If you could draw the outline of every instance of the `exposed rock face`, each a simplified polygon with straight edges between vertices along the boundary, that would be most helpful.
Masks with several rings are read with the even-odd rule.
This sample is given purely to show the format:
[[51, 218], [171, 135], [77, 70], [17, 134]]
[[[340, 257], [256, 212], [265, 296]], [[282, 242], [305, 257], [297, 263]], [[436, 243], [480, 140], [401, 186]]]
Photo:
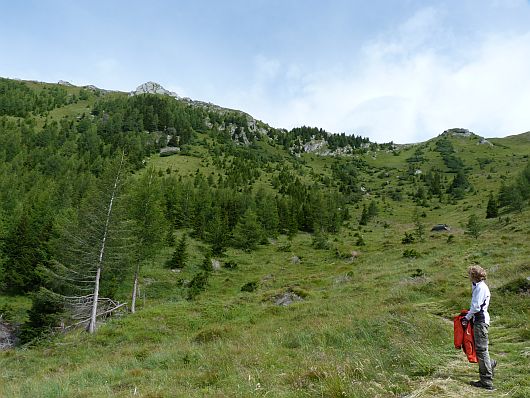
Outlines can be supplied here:
[[130, 95], [151, 94], [158, 94], [167, 95], [176, 98], [181, 98], [175, 93], [167, 90], [159, 84], [155, 82], [150, 81], [143, 84], [137, 87], [134, 91], [130, 92]]
[[73, 87], [74, 85], [67, 81], [61, 80], [59, 80], [58, 83], [60, 85], [66, 86]]
[[491, 142], [486, 139], [482, 137], [481, 137], [479, 141], [479, 144], [493, 146], [493, 144]]
[[15, 328], [7, 323], [4, 323], [0, 318], [0, 350], [3, 350], [11, 348], [15, 346], [16, 342], [15, 332]]
[[476, 135], [467, 129], [461, 128], [453, 128], [451, 129], [446, 130], [441, 134], [443, 135], [454, 136], [459, 137], [457, 136], [464, 137], [471, 137]]

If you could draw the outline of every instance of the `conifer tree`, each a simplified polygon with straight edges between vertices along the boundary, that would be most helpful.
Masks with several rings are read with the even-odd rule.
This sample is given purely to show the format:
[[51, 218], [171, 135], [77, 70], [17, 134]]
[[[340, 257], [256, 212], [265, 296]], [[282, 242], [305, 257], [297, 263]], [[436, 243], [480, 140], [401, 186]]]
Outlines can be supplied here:
[[476, 214], [473, 214], [469, 216], [467, 224], [465, 233], [471, 235], [473, 238], [478, 239], [481, 233], [482, 228], [479, 222], [479, 220]]
[[152, 258], [160, 247], [162, 242], [162, 238], [165, 227], [165, 219], [162, 212], [162, 206], [160, 202], [161, 193], [159, 184], [156, 177], [156, 172], [154, 168], [150, 167], [144, 173], [133, 187], [129, 199], [129, 215], [132, 217], [134, 225], [134, 233], [136, 241], [135, 258], [136, 264], [133, 283], [131, 307], [131, 312], [135, 313], [135, 308], [139, 277], [141, 266], [143, 262]]
[[498, 204], [496, 199], [494, 198], [493, 193], [490, 193], [490, 194], [487, 205], [486, 214], [486, 218], [496, 218], [498, 215]]
[[260, 225], [258, 222], [257, 217], [254, 211], [248, 208], [247, 210], [234, 229], [233, 234], [234, 246], [244, 250], [254, 250], [257, 246], [261, 239], [262, 233]]
[[172, 269], [181, 269], [185, 267], [188, 256], [187, 251], [187, 235], [184, 233], [179, 240], [176, 248], [171, 258], [167, 263], [167, 266]]

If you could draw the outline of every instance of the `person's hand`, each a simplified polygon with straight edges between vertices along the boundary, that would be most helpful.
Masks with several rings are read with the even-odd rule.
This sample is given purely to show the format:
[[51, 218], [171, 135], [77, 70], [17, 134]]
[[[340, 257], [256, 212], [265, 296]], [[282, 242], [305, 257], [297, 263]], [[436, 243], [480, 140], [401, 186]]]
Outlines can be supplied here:
[[466, 318], [464, 316], [461, 320], [461, 323], [464, 328], [467, 327], [467, 326], [469, 322], [470, 321]]

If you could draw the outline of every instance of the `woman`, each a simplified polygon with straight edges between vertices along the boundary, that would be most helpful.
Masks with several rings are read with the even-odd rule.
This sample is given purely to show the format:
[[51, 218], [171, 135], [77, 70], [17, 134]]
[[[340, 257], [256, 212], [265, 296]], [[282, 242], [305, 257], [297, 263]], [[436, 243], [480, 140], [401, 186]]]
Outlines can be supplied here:
[[462, 324], [465, 328], [471, 319], [473, 319], [473, 326], [475, 346], [479, 367], [480, 381], [474, 381], [469, 383], [473, 386], [489, 390], [493, 390], [493, 372], [496, 365], [496, 360], [490, 360], [488, 349], [488, 330], [490, 323], [490, 317], [488, 310], [490, 299], [490, 291], [485, 282], [486, 278], [486, 271], [481, 267], [477, 265], [473, 265], [468, 268], [468, 274], [472, 284], [472, 296], [471, 305], [468, 313], [462, 320]]

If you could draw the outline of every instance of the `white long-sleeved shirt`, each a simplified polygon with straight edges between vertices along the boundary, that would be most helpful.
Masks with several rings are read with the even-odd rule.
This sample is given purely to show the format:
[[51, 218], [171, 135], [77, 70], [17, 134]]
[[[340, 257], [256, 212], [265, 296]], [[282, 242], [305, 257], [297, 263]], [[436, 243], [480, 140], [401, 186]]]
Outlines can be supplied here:
[[490, 323], [490, 316], [488, 312], [488, 309], [490, 301], [490, 291], [488, 287], [484, 281], [480, 281], [480, 282], [472, 284], [472, 296], [471, 305], [468, 313], [465, 317], [469, 320], [473, 317], [475, 321], [481, 321], [482, 316], [481, 311], [483, 314], [483, 320], [488, 326]]

